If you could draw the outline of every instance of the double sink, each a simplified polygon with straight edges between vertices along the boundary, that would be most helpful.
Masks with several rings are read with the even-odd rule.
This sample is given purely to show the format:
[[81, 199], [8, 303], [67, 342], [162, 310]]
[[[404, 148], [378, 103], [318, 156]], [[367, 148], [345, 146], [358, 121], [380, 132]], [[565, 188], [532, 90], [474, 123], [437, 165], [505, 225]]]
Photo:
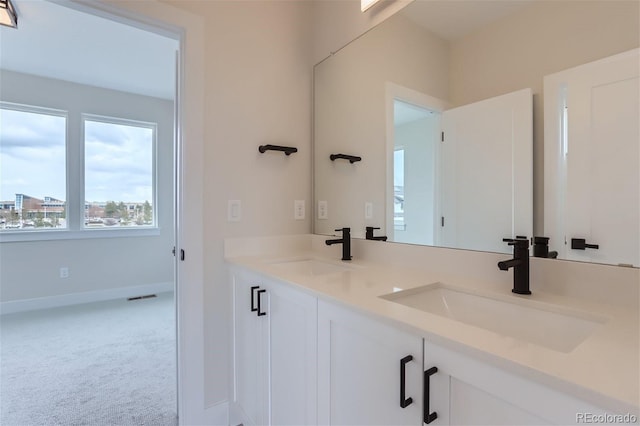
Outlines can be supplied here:
[[[448, 285], [441, 283], [434, 283], [423, 286], [378, 296], [382, 299], [479, 328], [568, 354], [606, 322], [606, 318], [598, 317], [586, 312], [571, 310], [559, 305], [550, 304], [512, 295], [492, 294]], [[273, 262], [273, 265], [285, 273], [308, 276], [318, 276], [339, 273], [354, 270], [354, 266], [312, 258]]]

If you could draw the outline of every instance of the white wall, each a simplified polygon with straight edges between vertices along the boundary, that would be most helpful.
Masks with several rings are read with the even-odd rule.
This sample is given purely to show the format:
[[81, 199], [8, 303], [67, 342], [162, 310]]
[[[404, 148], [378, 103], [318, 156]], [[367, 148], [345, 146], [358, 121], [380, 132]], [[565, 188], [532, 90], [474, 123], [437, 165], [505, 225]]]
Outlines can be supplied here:
[[313, 5], [313, 23], [314, 27], [313, 46], [313, 63], [317, 63], [346, 45], [353, 40], [411, 3], [414, 0], [382, 0], [364, 13], [360, 10], [360, 0], [314, 0]]
[[[69, 123], [74, 122], [76, 126], [69, 126], [69, 130], [79, 129], [80, 113], [88, 113], [158, 123], [157, 138], [157, 163], [158, 225], [161, 235], [153, 236], [19, 242], [1, 242], [0, 247], [0, 301], [5, 302], [89, 292], [104, 291], [126, 287], [156, 284], [167, 284], [173, 282], [173, 258], [171, 251], [173, 244], [173, 101], [136, 95], [7, 71], [2, 71], [0, 77], [2, 84], [1, 100], [16, 103], [59, 109], [68, 111]], [[59, 279], [59, 268], [63, 266], [69, 267], [69, 278]], [[69, 137], [78, 138], [82, 136], [73, 132]]]
[[[225, 401], [229, 396], [231, 308], [230, 284], [223, 258], [223, 239], [230, 236], [297, 234], [310, 232], [311, 177], [310, 173], [311, 151], [311, 79], [312, 75], [311, 2], [297, 1], [194, 1], [176, 0], [167, 2], [203, 18], [205, 29], [205, 67], [204, 190], [204, 279], [205, 401], [208, 406]], [[272, 143], [298, 147], [298, 152], [289, 156], [276, 152], [258, 153], [258, 145]], [[242, 200], [242, 221], [227, 222], [227, 202], [231, 199]], [[307, 215], [305, 220], [293, 220], [295, 199], [307, 200]]]

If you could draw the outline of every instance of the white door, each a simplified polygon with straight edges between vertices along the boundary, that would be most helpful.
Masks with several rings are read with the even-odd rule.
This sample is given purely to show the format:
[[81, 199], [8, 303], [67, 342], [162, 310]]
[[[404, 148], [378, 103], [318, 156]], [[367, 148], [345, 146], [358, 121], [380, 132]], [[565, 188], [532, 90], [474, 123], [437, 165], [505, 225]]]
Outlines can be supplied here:
[[[381, 323], [356, 314], [348, 310], [318, 301], [318, 424], [325, 425], [418, 425], [422, 423], [422, 339]], [[400, 403], [402, 396], [407, 401], [404, 408]], [[404, 372], [400, 369], [404, 358]]]
[[533, 191], [532, 162], [532, 94], [530, 88], [515, 92], [445, 111], [442, 116], [444, 138], [441, 148], [441, 197], [442, 201], [440, 246], [509, 253], [511, 249], [501, 240], [519, 235], [532, 236]]
[[[620, 55], [615, 58], [586, 65], [572, 70], [566, 81], [567, 128], [566, 151], [566, 235], [565, 258], [603, 263], [640, 265], [640, 142], [639, 119], [640, 115], [639, 68], [637, 49], [634, 54]], [[587, 243], [598, 245], [598, 249], [575, 250], [570, 247], [573, 238], [585, 239]]]

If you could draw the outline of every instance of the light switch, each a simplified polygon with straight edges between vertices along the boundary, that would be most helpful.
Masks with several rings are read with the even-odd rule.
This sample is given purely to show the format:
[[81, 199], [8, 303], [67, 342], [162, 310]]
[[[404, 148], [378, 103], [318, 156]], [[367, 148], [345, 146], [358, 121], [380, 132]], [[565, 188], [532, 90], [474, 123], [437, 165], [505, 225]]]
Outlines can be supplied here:
[[305, 217], [305, 200], [295, 200], [294, 203], [294, 219], [297, 220], [303, 220]]
[[327, 201], [318, 201], [317, 209], [318, 208], [317, 214], [317, 218], [320, 220], [324, 220], [328, 219], [328, 206]]
[[228, 203], [228, 221], [231, 222], [240, 222], [241, 218], [241, 201], [239, 200], [229, 200]]

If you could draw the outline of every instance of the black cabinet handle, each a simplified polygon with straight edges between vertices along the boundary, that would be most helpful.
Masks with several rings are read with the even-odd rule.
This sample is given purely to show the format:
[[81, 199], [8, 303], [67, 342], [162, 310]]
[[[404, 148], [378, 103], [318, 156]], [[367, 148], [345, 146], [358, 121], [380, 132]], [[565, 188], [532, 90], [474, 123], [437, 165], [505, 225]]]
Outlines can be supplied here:
[[400, 407], [405, 408], [410, 405], [413, 401], [411, 397], [405, 398], [406, 389], [405, 388], [406, 377], [405, 370], [406, 363], [407, 363], [413, 360], [413, 355], [408, 355], [400, 360]]
[[430, 386], [430, 376], [438, 372], [437, 367], [432, 367], [424, 372], [424, 391], [423, 395], [424, 401], [423, 400], [424, 412], [424, 423], [429, 424], [434, 421], [437, 417], [437, 412], [430, 412], [429, 404]]
[[259, 288], [259, 286], [253, 286], [250, 288], [251, 294], [251, 312], [255, 312], [259, 309], [255, 307], [255, 305], [254, 294], [255, 290]]
[[265, 316], [266, 314], [266, 312], [262, 312], [261, 309], [261, 294], [266, 292], [266, 290], [262, 289], [257, 291], [257, 315], [260, 316]]
[[585, 250], [586, 248], [595, 249], [599, 249], [599, 245], [597, 244], [592, 244], [586, 243], [586, 239], [572, 238], [571, 241], [571, 247], [572, 249], [581, 250]]

